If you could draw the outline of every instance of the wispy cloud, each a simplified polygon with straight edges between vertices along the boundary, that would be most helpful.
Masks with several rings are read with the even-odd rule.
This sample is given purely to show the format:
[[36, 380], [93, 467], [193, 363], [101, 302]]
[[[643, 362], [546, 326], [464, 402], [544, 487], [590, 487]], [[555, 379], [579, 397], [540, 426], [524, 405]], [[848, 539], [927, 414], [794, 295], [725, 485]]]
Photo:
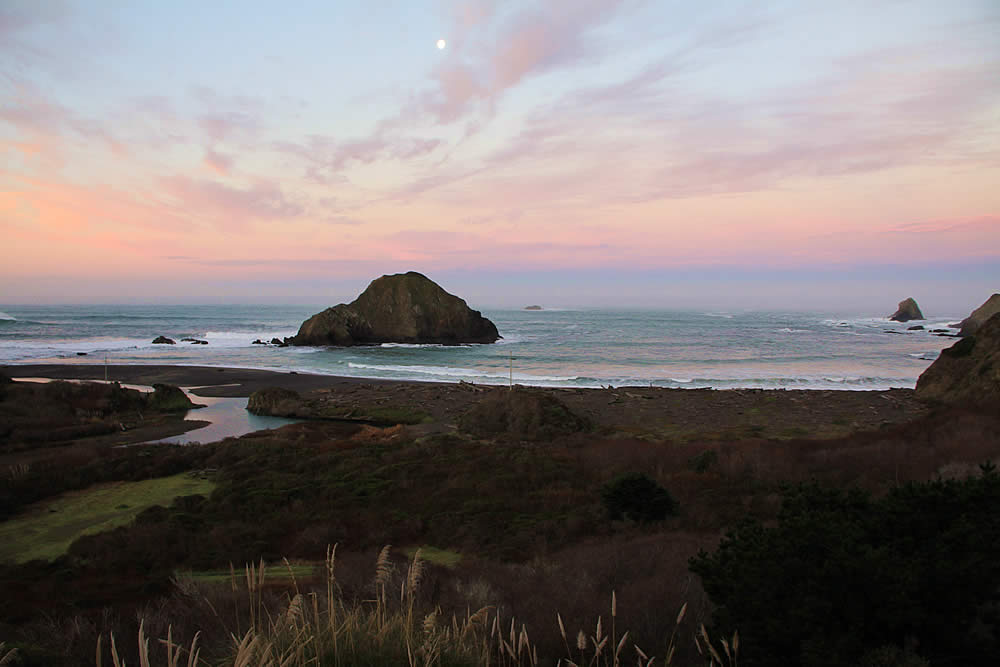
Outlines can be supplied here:
[[196, 219], [206, 217], [223, 228], [239, 228], [250, 222], [289, 219], [301, 215], [304, 210], [302, 206], [288, 199], [279, 186], [271, 182], [261, 180], [246, 188], [233, 187], [215, 181], [194, 179], [181, 176], [174, 176], [163, 179], [162, 183], [165, 191], [175, 200], [178, 212]]
[[214, 151], [210, 149], [206, 149], [203, 161], [208, 168], [220, 175], [224, 175], [228, 174], [233, 164], [233, 160], [230, 156]]

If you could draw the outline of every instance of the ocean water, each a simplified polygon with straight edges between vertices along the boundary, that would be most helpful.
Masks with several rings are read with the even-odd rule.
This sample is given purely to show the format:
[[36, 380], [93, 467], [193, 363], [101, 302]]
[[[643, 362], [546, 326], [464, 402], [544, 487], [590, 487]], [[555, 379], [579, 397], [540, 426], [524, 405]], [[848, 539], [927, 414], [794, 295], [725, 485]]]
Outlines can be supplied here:
[[[240, 367], [370, 378], [508, 384], [512, 367], [514, 383], [542, 386], [588, 387], [633, 385], [690, 388], [882, 389], [914, 386], [918, 375], [954, 340], [929, 333], [961, 319], [960, 313], [901, 325], [880, 317], [846, 313], [730, 312], [643, 310], [483, 310], [505, 337], [495, 345], [386, 345], [345, 348], [264, 347], [251, 342], [293, 335], [302, 321], [325, 306], [158, 306], [110, 305], [64, 306], [0, 305], [0, 363], [159, 363]], [[150, 342], [161, 334], [178, 341], [177, 345], [154, 345]], [[207, 346], [179, 342], [185, 336], [209, 341]], [[915, 323], [929, 330], [907, 331]]]

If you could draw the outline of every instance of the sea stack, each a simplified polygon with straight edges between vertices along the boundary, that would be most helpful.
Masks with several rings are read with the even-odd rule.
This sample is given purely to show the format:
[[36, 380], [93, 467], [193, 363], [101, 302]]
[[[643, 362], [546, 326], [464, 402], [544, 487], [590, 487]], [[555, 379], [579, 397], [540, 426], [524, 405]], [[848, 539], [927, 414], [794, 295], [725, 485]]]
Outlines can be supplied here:
[[888, 318], [892, 321], [905, 322], [912, 320], [921, 320], [925, 319], [918, 305], [914, 299], [910, 297], [898, 303], [897, 311]]
[[500, 336], [495, 325], [478, 311], [470, 309], [464, 300], [449, 293], [421, 273], [409, 272], [404, 274], [386, 275], [374, 280], [351, 304], [339, 304], [314, 315], [304, 322], [295, 336], [285, 340], [291, 345], [323, 345], [344, 346], [387, 343], [443, 344], [494, 343]]
[[1000, 314], [995, 314], [977, 329], [975, 335], [966, 336], [947, 349], [942, 350], [941, 354], [919, 378], [916, 387], [916, 394], [918, 398], [934, 402], [961, 406], [1000, 407]]
[[1000, 313], [1000, 293], [994, 293], [989, 299], [976, 309], [966, 318], [960, 324], [959, 336], [965, 336], [974, 335], [981, 325], [997, 313]]

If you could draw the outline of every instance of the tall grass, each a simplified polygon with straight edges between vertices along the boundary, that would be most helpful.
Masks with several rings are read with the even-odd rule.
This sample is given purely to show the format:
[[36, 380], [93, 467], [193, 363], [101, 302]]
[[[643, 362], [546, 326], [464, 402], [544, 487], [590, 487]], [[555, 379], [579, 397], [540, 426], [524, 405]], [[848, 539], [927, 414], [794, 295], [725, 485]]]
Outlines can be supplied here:
[[[470, 666], [523, 667], [552, 664], [562, 667], [617, 667], [634, 662], [640, 667], [672, 664], [687, 605], [682, 606], [676, 616], [662, 656], [651, 655], [630, 640], [630, 633], [618, 627], [617, 594], [612, 592], [608, 625], [599, 615], [592, 631], [578, 630], [574, 636], [568, 633], [560, 613], [555, 618], [563, 644], [565, 656], [540, 656], [526, 626], [492, 605], [446, 618], [439, 608], [425, 609], [418, 601], [418, 591], [426, 564], [418, 548], [401, 576], [396, 576], [389, 545], [378, 552], [370, 599], [347, 601], [343, 597], [336, 575], [336, 545], [328, 548], [325, 563], [324, 590], [302, 591], [287, 559], [284, 563], [292, 586], [280, 608], [268, 607], [262, 592], [267, 584], [267, 566], [262, 562], [247, 565], [241, 574], [231, 568], [230, 584], [247, 607], [233, 609], [235, 621], [229, 634], [230, 650], [222, 663], [239, 667], [274, 667], [407, 665], [411, 667], [453, 667]], [[140, 667], [164, 664], [170, 667], [208, 665], [201, 657], [198, 633], [187, 647], [174, 642], [169, 626], [166, 639], [159, 640], [167, 662], [151, 662], [149, 640], [141, 622], [138, 632], [138, 654]], [[693, 640], [708, 667], [736, 667], [739, 636], [714, 644], [703, 625]], [[125, 667], [112, 633], [109, 648], [112, 667]], [[103, 641], [97, 639], [96, 667], [104, 667]]]

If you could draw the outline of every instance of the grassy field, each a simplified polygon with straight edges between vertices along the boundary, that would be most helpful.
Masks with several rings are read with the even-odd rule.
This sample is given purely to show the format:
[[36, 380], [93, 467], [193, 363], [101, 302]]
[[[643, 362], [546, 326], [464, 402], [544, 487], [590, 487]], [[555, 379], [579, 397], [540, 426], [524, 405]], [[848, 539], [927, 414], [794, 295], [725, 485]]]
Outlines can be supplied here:
[[[456, 567], [462, 559], [462, 555], [458, 552], [441, 549], [433, 546], [424, 545], [419, 548], [421, 559], [435, 564], [450, 568]], [[410, 547], [403, 550], [406, 556], [411, 559], [418, 550], [418, 547]]]
[[130, 523], [139, 512], [154, 505], [169, 505], [174, 498], [187, 495], [208, 495], [215, 487], [214, 483], [184, 474], [136, 482], [120, 482], [95, 486], [81, 491], [67, 493], [35, 504], [14, 518], [0, 524], [0, 562], [24, 562], [35, 559], [51, 560], [66, 552], [70, 544], [82, 535], [96, 533]]

